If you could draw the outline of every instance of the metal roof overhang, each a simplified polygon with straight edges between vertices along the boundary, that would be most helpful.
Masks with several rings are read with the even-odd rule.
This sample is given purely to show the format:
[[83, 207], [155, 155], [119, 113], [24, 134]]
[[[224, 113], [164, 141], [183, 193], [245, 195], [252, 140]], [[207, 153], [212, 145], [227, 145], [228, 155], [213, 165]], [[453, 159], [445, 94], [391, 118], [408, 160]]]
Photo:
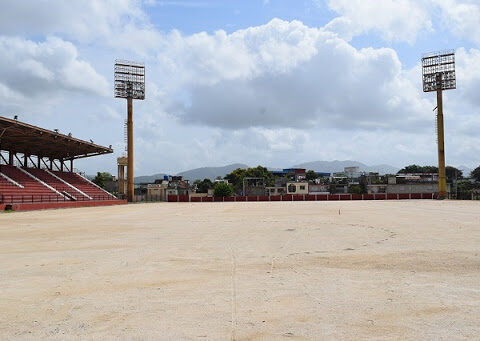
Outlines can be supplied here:
[[113, 153], [113, 149], [82, 140], [66, 135], [52, 131], [0, 116], [0, 150], [56, 159], [76, 159], [105, 154]]

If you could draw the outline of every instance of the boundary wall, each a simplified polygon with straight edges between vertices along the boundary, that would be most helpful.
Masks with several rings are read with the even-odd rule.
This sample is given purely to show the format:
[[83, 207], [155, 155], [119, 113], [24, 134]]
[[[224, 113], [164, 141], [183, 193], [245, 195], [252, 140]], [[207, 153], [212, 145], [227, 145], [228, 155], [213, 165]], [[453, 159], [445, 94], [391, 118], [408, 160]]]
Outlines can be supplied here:
[[67, 202], [54, 202], [32, 203], [26, 203], [0, 204], [0, 210], [3, 211], [7, 210], [7, 209], [15, 211], [23, 211], [40, 210], [51, 209], [66, 208], [89, 207], [106, 206], [127, 204], [127, 200], [103, 200], [99, 201], [89, 201]]
[[272, 201], [340, 201], [363, 200], [398, 200], [421, 199], [437, 199], [439, 193], [412, 193], [392, 194], [379, 193], [375, 194], [307, 194], [299, 195], [292, 194], [272, 196], [243, 196], [221, 197], [191, 197], [188, 195], [169, 195], [167, 201], [170, 202], [256, 202], [260, 201], [265, 202]]

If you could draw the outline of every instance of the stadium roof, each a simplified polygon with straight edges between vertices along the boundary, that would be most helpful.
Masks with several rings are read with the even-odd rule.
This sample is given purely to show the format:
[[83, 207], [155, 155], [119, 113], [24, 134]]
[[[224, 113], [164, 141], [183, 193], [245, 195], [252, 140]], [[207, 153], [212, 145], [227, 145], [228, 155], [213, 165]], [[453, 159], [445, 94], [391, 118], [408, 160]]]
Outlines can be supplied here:
[[45, 129], [15, 120], [0, 116], [0, 150], [1, 150], [56, 159], [75, 159], [104, 154], [113, 153], [113, 149], [75, 138], [70, 135], [65, 135], [58, 132]]

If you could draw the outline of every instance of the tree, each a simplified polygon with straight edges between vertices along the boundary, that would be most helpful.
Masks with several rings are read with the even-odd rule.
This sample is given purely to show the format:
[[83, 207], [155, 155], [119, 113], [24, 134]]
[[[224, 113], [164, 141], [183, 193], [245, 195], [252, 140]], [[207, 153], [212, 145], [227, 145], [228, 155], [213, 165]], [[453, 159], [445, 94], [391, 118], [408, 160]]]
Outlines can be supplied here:
[[434, 166], [424, 166], [423, 169], [423, 173], [438, 173], [438, 167]]
[[[413, 164], [405, 167], [399, 171], [398, 170], [398, 174], [405, 173], [438, 173], [438, 167], [434, 166], [421, 166]], [[446, 178], [450, 181], [451, 181], [455, 179], [462, 179], [463, 177], [463, 172], [460, 170], [452, 166], [446, 166]]]
[[356, 185], [351, 185], [349, 189], [350, 193], [356, 194], [360, 194], [364, 193], [364, 191], [361, 185], [360, 185], [354, 184]]
[[413, 164], [405, 167], [398, 171], [397, 174], [414, 173], [423, 173], [423, 167], [415, 164]]
[[243, 169], [239, 168], [234, 170], [230, 173], [226, 175], [224, 179], [228, 180], [230, 184], [232, 184], [233, 188], [236, 193], [240, 193], [243, 189], [243, 179], [246, 177], [257, 177], [265, 179], [266, 186], [273, 186], [274, 182], [274, 177], [272, 173], [266, 168], [261, 166], [258, 166], [254, 168]]
[[214, 189], [214, 196], [217, 197], [223, 197], [232, 196], [233, 194], [233, 190], [231, 186], [229, 184], [220, 182], [218, 183], [216, 183]]
[[97, 174], [93, 180], [91, 181], [94, 183], [98, 186], [102, 188], [105, 188], [105, 182], [107, 181], [111, 181], [113, 180], [113, 176], [110, 173], [106, 172], [97, 172]]
[[457, 179], [458, 180], [463, 179], [463, 171], [460, 170], [452, 166], [446, 166], [446, 178], [449, 180], [453, 180]]
[[456, 199], [466, 199], [468, 200], [472, 198], [472, 191], [476, 189], [478, 185], [474, 183], [467, 180], [461, 180], [457, 182], [456, 195], [457, 193]]
[[414, 164], [413, 165], [409, 165], [400, 170], [397, 174], [414, 173], [436, 173], [438, 172], [438, 168], [434, 166], [421, 166]]
[[308, 170], [306, 173], [306, 180], [308, 181], [312, 181], [318, 178], [319, 176], [315, 173], [316, 172], [312, 170]]
[[203, 180], [196, 179], [194, 183], [195, 184], [197, 185], [197, 193], [208, 193], [208, 190], [213, 188], [214, 186], [213, 182], [209, 179], [207, 178]]
[[478, 167], [474, 169], [471, 173], [471, 177], [475, 179], [478, 182], [480, 182], [480, 166], [478, 166]]

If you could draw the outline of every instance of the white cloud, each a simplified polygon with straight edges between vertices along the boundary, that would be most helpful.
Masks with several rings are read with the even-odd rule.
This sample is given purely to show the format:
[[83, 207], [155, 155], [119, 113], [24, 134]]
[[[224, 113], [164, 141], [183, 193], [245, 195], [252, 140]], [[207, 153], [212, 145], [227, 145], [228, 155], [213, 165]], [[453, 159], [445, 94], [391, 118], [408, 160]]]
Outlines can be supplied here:
[[11, 91], [27, 97], [56, 93], [60, 91], [79, 91], [104, 96], [110, 94], [108, 83], [103, 76], [99, 75], [88, 62], [79, 59], [77, 49], [73, 44], [57, 38], [49, 38], [42, 42], [35, 42], [30, 40], [0, 36], [0, 65], [5, 66], [0, 69], [0, 82]]
[[480, 98], [478, 90], [480, 87], [480, 49], [472, 49], [468, 50], [461, 48], [456, 51], [456, 63], [457, 87], [463, 102], [480, 108]]
[[211, 34], [204, 32], [186, 36], [175, 30], [165, 37], [157, 52], [159, 65], [164, 76], [177, 82], [192, 84], [214, 84], [220, 80], [237, 79], [246, 79], [255, 77], [265, 72], [284, 72], [294, 67], [299, 63], [309, 59], [317, 52], [313, 43], [321, 32], [316, 29], [306, 30], [304, 25], [297, 21], [288, 22], [277, 19], [273, 19], [269, 24], [253, 27], [227, 34], [223, 29]]
[[231, 129], [254, 127], [309, 127], [316, 124], [339, 127], [347, 130], [385, 128], [406, 129], [414, 123], [422, 123], [424, 109], [430, 107], [430, 102], [421, 99], [417, 90], [412, 90], [413, 84], [406, 75], [395, 52], [390, 49], [356, 49], [331, 33], [308, 27], [299, 22], [288, 22], [276, 19], [265, 25], [238, 31], [229, 35], [224, 32], [217, 32], [211, 36], [205, 33], [184, 37], [179, 34], [170, 37], [169, 60], [161, 59], [159, 63], [166, 63], [169, 69], [174, 71], [177, 80], [183, 78], [182, 90], [188, 92], [187, 100], [170, 106], [168, 111], [185, 121]]
[[340, 15], [332, 20], [326, 25], [325, 29], [336, 33], [348, 41], [355, 37], [363, 34], [374, 33], [389, 42], [407, 42], [413, 45], [419, 36], [424, 36], [435, 31], [452, 33], [456, 36], [480, 44], [480, 3], [476, 0], [349, 0], [328, 0], [328, 7]]
[[143, 5], [155, 5], [139, 0], [102, 0], [82, 1], [46, 0], [30, 1], [27, 6], [24, 1], [3, 0], [0, 15], [0, 32], [4, 35], [28, 37], [49, 36], [56, 36], [75, 43], [94, 46], [98, 49], [110, 47], [127, 56], [132, 55], [146, 57], [148, 52], [158, 48], [162, 36], [152, 25]]
[[[400, 166], [407, 162], [435, 163], [434, 96], [422, 94], [419, 65], [407, 71], [395, 51], [387, 48], [355, 48], [343, 38], [374, 32], [389, 41], [415, 42], [416, 38], [433, 30], [431, 13], [451, 22], [453, 34], [473, 40], [480, 35], [469, 37], [468, 32], [475, 32], [476, 3], [468, 0], [458, 1], [441, 0], [330, 1], [340, 15], [324, 28], [311, 28], [298, 21], [289, 22], [276, 19], [264, 25], [249, 28], [228, 34], [223, 31], [186, 35], [176, 31], [161, 33], [152, 26], [139, 1], [116, 1], [66, 2], [58, 0], [46, 6], [41, 0], [26, 6], [17, 1], [4, 1], [0, 18], [0, 92], [1, 112], [24, 113], [51, 113], [50, 119], [38, 119], [37, 124], [72, 132], [76, 136], [114, 145], [118, 153], [122, 152], [125, 103], [111, 98], [112, 89], [106, 80], [112, 77], [111, 63], [116, 56], [144, 60], [147, 66], [147, 100], [135, 102], [137, 175], [160, 171], [174, 172], [200, 166], [242, 162], [254, 165], [259, 163], [280, 167], [317, 159], [357, 159], [369, 163], [389, 163]], [[457, 54], [458, 89], [445, 94], [448, 163], [474, 166], [478, 159], [480, 142], [476, 132], [480, 123], [475, 114], [480, 107], [476, 89], [480, 87], [480, 51], [459, 49]], [[115, 169], [115, 157], [111, 156], [80, 162], [86, 170]], [[456, 5], [469, 4], [468, 11]], [[104, 129], [105, 120], [111, 129]], [[62, 38], [44, 38], [53, 35]], [[89, 94], [97, 95], [93, 101]]]
[[[162, 49], [152, 77], [169, 85], [154, 90], [161, 98], [150, 112], [162, 120], [170, 115], [181, 119], [173, 125], [189, 130], [182, 136], [192, 136], [193, 141], [185, 148], [175, 144], [182, 155], [181, 169], [222, 162], [245, 162], [252, 165], [259, 162], [275, 166], [286, 166], [299, 162], [318, 159], [360, 159], [372, 163], [383, 162], [401, 166], [403, 161], [435, 164], [434, 96], [422, 93], [420, 65], [406, 70], [392, 49], [357, 49], [328, 32], [306, 26], [301, 23], [274, 20], [267, 24], [228, 34], [221, 32], [184, 36], [177, 32], [171, 34]], [[452, 151], [449, 155], [449, 164], [474, 164], [480, 141], [470, 133], [479, 121], [465, 113], [479, 111], [478, 96], [474, 96], [480, 76], [477, 72], [467, 73], [464, 65], [474, 65], [479, 59], [477, 50], [464, 51], [460, 49], [457, 54], [459, 89], [446, 94], [447, 150]], [[168, 141], [175, 140], [169, 129], [165, 129], [162, 146], [167, 149]], [[164, 155], [170, 165], [177, 163], [177, 157]], [[271, 51], [287, 51], [278, 54]], [[277, 160], [289, 160], [280, 164]], [[175, 102], [168, 102], [174, 96]]]
[[330, 0], [328, 4], [330, 8], [342, 16], [335, 18], [325, 26], [325, 29], [336, 33], [341, 37], [347, 40], [351, 40], [355, 36], [371, 32], [378, 33], [384, 40], [394, 42], [401, 41], [405, 41], [413, 44], [420, 33], [432, 31], [432, 23], [427, 8], [423, 1], [415, 0]]
[[441, 13], [443, 24], [458, 37], [478, 43], [480, 43], [480, 4], [478, 0], [432, 0], [441, 10]]
[[88, 40], [111, 35], [112, 31], [117, 30], [130, 23], [143, 23], [146, 19], [145, 15], [140, 6], [142, 2], [133, 0], [107, 0], [85, 1], [41, 0], [28, 2], [13, 0], [3, 0], [0, 15], [0, 30], [1, 34], [30, 35], [40, 35], [65, 34], [71, 38], [81, 40]]

